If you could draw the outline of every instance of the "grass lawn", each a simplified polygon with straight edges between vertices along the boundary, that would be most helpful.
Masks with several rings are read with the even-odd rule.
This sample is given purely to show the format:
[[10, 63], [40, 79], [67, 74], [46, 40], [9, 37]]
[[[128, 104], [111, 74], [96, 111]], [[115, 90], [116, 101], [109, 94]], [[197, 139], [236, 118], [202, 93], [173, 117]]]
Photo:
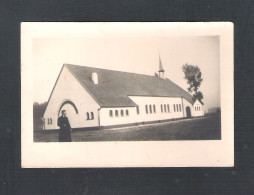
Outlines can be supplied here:
[[[186, 119], [178, 121], [173, 121], [165, 123], [152, 124], [143, 126], [142, 125], [138, 126], [121, 128], [116, 129], [100, 130], [96, 130], [72, 131], [72, 142], [93, 141], [144, 141], [177, 140], [221, 140], [221, 121], [219, 116], [210, 116], [212, 117], [207, 117], [192, 119]], [[58, 138], [58, 132], [41, 132], [43, 131], [36, 132], [35, 130], [34, 137], [34, 142], [57, 142]]]

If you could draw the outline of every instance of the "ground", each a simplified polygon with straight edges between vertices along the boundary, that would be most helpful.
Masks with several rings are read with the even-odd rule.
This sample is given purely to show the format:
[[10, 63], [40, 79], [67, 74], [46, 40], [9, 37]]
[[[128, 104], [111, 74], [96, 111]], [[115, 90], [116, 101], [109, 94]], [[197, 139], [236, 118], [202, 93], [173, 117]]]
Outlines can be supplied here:
[[[72, 131], [72, 142], [93, 141], [149, 141], [172, 140], [217, 140], [221, 139], [221, 122], [219, 116], [210, 116], [208, 117], [197, 118], [189, 119], [185, 119], [181, 120], [155, 124], [137, 126], [112, 129], [102, 130], [96, 130]], [[58, 132], [54, 131], [50, 132], [35, 131], [34, 136], [34, 142], [57, 142], [58, 138]]]

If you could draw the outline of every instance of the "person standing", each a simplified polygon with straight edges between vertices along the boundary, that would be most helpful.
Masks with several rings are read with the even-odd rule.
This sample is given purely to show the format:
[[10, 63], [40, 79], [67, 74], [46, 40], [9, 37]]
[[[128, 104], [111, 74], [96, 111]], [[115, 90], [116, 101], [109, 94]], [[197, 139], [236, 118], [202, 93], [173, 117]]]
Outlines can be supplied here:
[[60, 128], [59, 133], [59, 137], [58, 141], [61, 142], [70, 142], [72, 141], [71, 136], [71, 128], [66, 112], [66, 110], [62, 110], [61, 113], [62, 114], [58, 119], [57, 124]]

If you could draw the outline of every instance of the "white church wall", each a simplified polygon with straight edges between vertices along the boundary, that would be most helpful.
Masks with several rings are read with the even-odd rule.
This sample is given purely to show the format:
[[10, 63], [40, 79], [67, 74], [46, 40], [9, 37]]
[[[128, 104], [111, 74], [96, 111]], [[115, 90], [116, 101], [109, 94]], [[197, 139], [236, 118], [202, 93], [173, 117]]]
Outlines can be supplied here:
[[[138, 122], [159, 120], [163, 120], [177, 118], [181, 118], [183, 117], [183, 113], [182, 104], [181, 98], [177, 97], [158, 97], [138, 96], [129, 96], [129, 98], [133, 100], [139, 107], [139, 109], [140, 113], [138, 114], [137, 115], [136, 119]], [[148, 113], [146, 113], [146, 104], [148, 108]], [[152, 108], [152, 112], [150, 112], [150, 104]], [[155, 113], [153, 108], [155, 105], [156, 111]], [[161, 111], [161, 104], [163, 108], [163, 111]], [[178, 109], [177, 111], [177, 107], [176, 105], [178, 105]], [[174, 110], [174, 106], [175, 104], [175, 109]], [[169, 107], [169, 112], [168, 109], [168, 105]], [[165, 108], [166, 106], [166, 110], [165, 112]]]
[[194, 112], [193, 116], [195, 117], [204, 116], [204, 112], [203, 105], [199, 102], [201, 101], [196, 101], [193, 105], [193, 111], [194, 109], [193, 114]]
[[[78, 110], [78, 114], [77, 115], [73, 107], [69, 104], [64, 105], [61, 110], [67, 110], [67, 115], [72, 128], [88, 127], [99, 126], [98, 119], [98, 113], [99, 105], [92, 97], [83, 87], [76, 79], [68, 69], [64, 66], [55, 87], [54, 91], [53, 91], [44, 115], [45, 123], [45, 130], [56, 129], [60, 129], [57, 125], [57, 121], [58, 115], [59, 110], [64, 101], [68, 100], [74, 103]], [[91, 118], [91, 111], [94, 115], [94, 120], [87, 120], [87, 112], [89, 112]], [[52, 124], [48, 124], [48, 120], [50, 117], [52, 120]]]
[[[129, 98], [133, 100], [139, 107], [139, 112], [138, 114], [137, 107], [127, 107], [101, 108], [100, 113], [100, 126], [118, 125], [122, 124], [142, 122], [155, 121], [171, 119], [183, 118], [184, 116], [184, 112], [182, 106], [182, 102], [181, 98], [177, 97], [157, 97], [137, 96], [129, 96]], [[129, 116], [126, 116], [126, 110], [129, 110]], [[125, 111], [124, 112], [124, 116], [121, 116], [121, 110]], [[115, 111], [117, 110], [118, 112], [118, 116], [115, 116]], [[163, 112], [161, 112], [161, 105], [163, 105]], [[110, 116], [110, 114], [110, 109], [114, 115]], [[148, 109], [148, 113], [146, 113], [146, 104]], [[151, 104], [152, 112], [150, 112], [150, 111], [150, 106]], [[165, 109], [164, 105], [166, 105], [166, 111], [165, 113]], [[177, 107], [176, 105], [178, 105], [178, 110], [177, 112]], [[154, 112], [154, 105], [155, 107], [155, 111], [157, 112]], [[169, 113], [168, 110], [168, 104], [169, 106]], [[175, 104], [175, 111], [174, 108], [174, 103]], [[190, 105], [189, 103], [190, 107], [191, 109], [191, 103]]]
[[192, 104], [188, 101], [186, 99], [182, 98], [183, 102], [184, 112], [184, 117], [187, 117], [186, 107], [190, 107], [191, 115], [192, 117], [194, 113], [194, 110]]
[[[117, 125], [124, 124], [133, 123], [137, 122], [136, 115], [136, 107], [116, 107], [112, 108], [101, 108], [99, 112], [100, 118], [100, 126], [104, 126]], [[110, 111], [112, 111], [112, 116], [110, 115]], [[118, 112], [118, 116], [116, 116], [116, 111]], [[122, 116], [121, 111], [123, 111], [123, 115]], [[128, 114], [126, 114], [126, 112], [127, 110]]]

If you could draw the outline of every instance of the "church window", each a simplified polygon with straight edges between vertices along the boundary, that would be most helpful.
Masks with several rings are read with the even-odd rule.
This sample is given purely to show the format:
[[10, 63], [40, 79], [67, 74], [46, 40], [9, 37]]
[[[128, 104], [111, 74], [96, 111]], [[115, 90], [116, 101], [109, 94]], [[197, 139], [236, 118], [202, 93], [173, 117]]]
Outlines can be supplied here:
[[176, 112], [175, 103], [173, 106], [174, 108], [174, 112]]
[[176, 108], [177, 112], [179, 111], [178, 108], [178, 104], [176, 104]]
[[136, 107], [137, 114], [139, 114], [139, 106]]
[[126, 110], [126, 116], [129, 116], [129, 112], [130, 111]]
[[152, 113], [152, 105], [149, 105], [150, 113]]
[[115, 110], [115, 117], [118, 117], [118, 110]]
[[161, 103], [161, 112], [163, 112], [163, 105]]
[[153, 105], [153, 110], [155, 114], [156, 112], [156, 107], [157, 106]]
[[91, 112], [91, 120], [95, 119], [94, 118], [94, 114], [95, 113]]
[[87, 121], [88, 120], [90, 119], [89, 114], [89, 112], [86, 113], [87, 117]]
[[50, 124], [52, 124], [52, 118], [50, 118]]
[[122, 109], [121, 111], [121, 115], [123, 118], [124, 114], [124, 111]]
[[169, 113], [170, 111], [169, 104], [167, 104], [167, 107]]
[[146, 114], [148, 114], [148, 106], [146, 104], [145, 108], [146, 110]]
[[167, 112], [166, 108], [166, 104], [164, 104], [164, 111]]
[[113, 117], [113, 111], [111, 109], [109, 112], [110, 117]]
[[181, 113], [181, 104], [179, 104], [179, 110]]

